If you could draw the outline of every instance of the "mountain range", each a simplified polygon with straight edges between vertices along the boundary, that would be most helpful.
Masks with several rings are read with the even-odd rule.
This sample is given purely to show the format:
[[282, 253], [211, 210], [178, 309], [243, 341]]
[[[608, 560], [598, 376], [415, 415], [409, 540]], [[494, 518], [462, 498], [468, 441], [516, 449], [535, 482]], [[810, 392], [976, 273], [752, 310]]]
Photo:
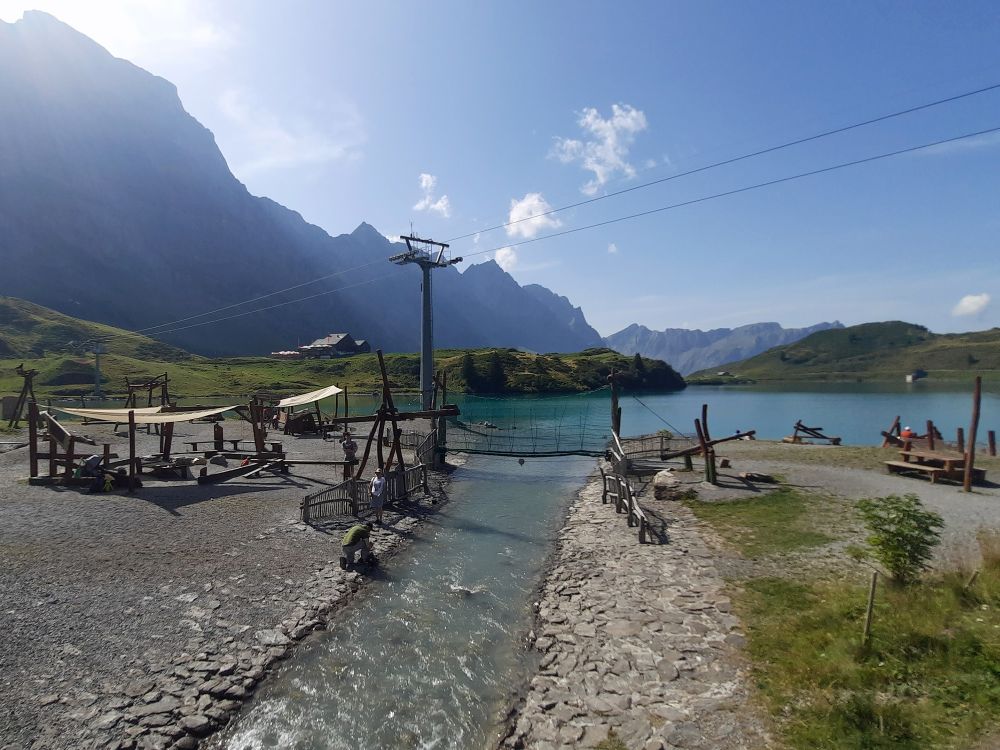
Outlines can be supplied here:
[[844, 328], [840, 321], [826, 322], [803, 328], [784, 328], [777, 323], [770, 322], [751, 324], [733, 328], [722, 328], [709, 330], [669, 329], [655, 331], [641, 325], [634, 324], [604, 339], [607, 346], [621, 353], [631, 355], [638, 353], [645, 357], [668, 361], [681, 375], [751, 357], [774, 347], [790, 344], [821, 330]]
[[[16, 23], [0, 23], [0, 262], [8, 270], [0, 276], [0, 293], [26, 299], [68, 314], [142, 332], [202, 354], [258, 354], [289, 347], [334, 332], [348, 332], [388, 351], [412, 351], [419, 347], [420, 274], [416, 268], [391, 265], [386, 259], [402, 249], [365, 222], [350, 234], [333, 237], [275, 201], [252, 195], [232, 174], [211, 133], [184, 110], [174, 85], [108, 53], [96, 43], [46, 13], [31, 11]], [[601, 345], [601, 336], [588, 325], [581, 310], [542, 286], [522, 287], [492, 260], [459, 271], [453, 267], [434, 272], [436, 347], [496, 346], [545, 351], [575, 351]], [[270, 297], [270, 292], [323, 277], [321, 281]], [[236, 303], [269, 294], [250, 306]]]

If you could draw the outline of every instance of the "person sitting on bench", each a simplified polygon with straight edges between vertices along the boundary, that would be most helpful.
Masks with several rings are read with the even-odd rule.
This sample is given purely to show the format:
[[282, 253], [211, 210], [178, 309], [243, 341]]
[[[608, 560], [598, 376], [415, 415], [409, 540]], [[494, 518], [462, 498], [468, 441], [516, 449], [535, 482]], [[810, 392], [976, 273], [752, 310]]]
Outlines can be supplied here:
[[355, 563], [355, 554], [360, 553], [361, 563], [368, 563], [374, 561], [370, 539], [371, 532], [373, 527], [370, 522], [363, 525], [359, 524], [352, 527], [347, 531], [342, 540], [342, 555], [339, 560], [342, 570]]

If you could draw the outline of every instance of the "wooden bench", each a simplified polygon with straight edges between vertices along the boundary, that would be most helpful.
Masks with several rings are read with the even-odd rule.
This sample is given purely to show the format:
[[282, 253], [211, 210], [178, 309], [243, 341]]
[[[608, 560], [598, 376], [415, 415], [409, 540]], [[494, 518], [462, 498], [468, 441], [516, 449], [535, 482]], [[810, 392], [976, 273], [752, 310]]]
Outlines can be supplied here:
[[[214, 446], [219, 442], [232, 443], [232, 451], [238, 451], [240, 443], [245, 443], [253, 447], [253, 442], [250, 440], [245, 440], [241, 438], [225, 438], [221, 441], [217, 441], [213, 439], [196, 441], [186, 441], [185, 444], [190, 446], [191, 450], [197, 452], [199, 445], [210, 445], [214, 447], [210, 450], [220, 450]], [[270, 453], [282, 453], [282, 446], [281, 442], [268, 441], [265, 444], [270, 446]], [[252, 450], [255, 448], [251, 448], [247, 450]]]
[[914, 471], [927, 473], [930, 477], [931, 483], [935, 483], [938, 477], [943, 476], [947, 476], [952, 473], [942, 467], [931, 466], [914, 462], [896, 461], [885, 461], [888, 473], [901, 473], [909, 471]]

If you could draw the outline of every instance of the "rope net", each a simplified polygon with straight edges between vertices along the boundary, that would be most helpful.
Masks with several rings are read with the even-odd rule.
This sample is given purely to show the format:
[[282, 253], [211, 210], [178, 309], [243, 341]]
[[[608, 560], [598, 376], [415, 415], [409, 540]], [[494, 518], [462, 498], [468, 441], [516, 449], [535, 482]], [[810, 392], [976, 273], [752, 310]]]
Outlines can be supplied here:
[[462, 406], [462, 416], [448, 420], [447, 447], [448, 451], [516, 456], [577, 455], [603, 456], [610, 437], [607, 397], [582, 398], [577, 393], [572, 401], [559, 397], [524, 399], [509, 398], [467, 397]]

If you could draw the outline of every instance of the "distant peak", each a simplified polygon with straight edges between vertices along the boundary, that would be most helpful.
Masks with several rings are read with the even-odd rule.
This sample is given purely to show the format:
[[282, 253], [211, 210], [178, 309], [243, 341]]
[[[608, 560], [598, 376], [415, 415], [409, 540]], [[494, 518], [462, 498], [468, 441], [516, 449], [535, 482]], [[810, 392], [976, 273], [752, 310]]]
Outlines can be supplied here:
[[350, 235], [356, 239], [367, 240], [372, 240], [377, 239], [383, 242], [389, 242], [388, 238], [380, 232], [373, 226], [366, 222], [362, 221]]

